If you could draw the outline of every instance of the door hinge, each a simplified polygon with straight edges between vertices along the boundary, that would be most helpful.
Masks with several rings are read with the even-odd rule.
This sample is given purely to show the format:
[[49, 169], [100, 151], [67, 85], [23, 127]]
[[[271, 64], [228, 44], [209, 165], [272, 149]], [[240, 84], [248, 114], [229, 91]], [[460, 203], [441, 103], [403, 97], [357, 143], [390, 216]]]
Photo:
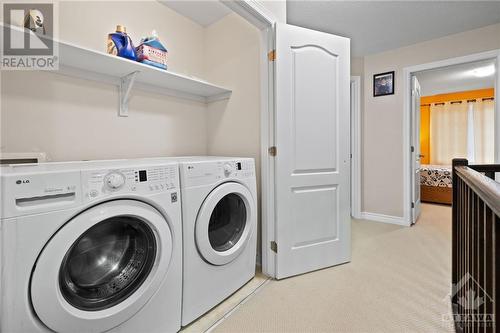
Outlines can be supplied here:
[[411, 146], [411, 152], [413, 153], [415, 150], [414, 146]]
[[275, 61], [276, 57], [276, 52], [275, 50], [271, 50], [268, 54], [268, 60], [272, 62]]
[[275, 157], [277, 153], [277, 149], [276, 146], [273, 146], [269, 148], [268, 151], [269, 155], [274, 157], [274, 155]]
[[411, 204], [411, 208], [415, 208], [415, 204], [413, 201]]
[[271, 250], [276, 253], [277, 253], [278, 248], [277, 247], [277, 243], [274, 241], [269, 242], [271, 243]]

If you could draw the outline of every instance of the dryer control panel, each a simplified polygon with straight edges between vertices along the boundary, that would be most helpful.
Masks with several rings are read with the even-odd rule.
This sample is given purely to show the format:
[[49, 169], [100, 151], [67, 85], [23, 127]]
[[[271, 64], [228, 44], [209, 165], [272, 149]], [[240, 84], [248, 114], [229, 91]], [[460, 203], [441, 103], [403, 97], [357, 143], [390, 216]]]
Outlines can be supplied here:
[[228, 160], [206, 161], [186, 162], [181, 169], [182, 181], [184, 181], [184, 186], [202, 185], [214, 183], [227, 179], [243, 179], [255, 177], [255, 168], [253, 159], [239, 159], [237, 160]]
[[179, 185], [177, 166], [173, 165], [154, 166], [130, 168], [112, 169], [86, 170], [82, 172], [82, 180], [84, 195], [87, 199], [92, 200], [106, 195], [118, 193], [152, 194], [176, 189]]

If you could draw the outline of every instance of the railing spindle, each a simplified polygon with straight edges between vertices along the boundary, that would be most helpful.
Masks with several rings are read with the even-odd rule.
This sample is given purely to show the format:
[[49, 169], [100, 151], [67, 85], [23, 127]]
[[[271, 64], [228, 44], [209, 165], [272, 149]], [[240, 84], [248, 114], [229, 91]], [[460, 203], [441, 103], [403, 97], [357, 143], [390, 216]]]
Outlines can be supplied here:
[[494, 181], [495, 173], [500, 171], [500, 165], [469, 165], [466, 159], [454, 159], [452, 171], [453, 202], [452, 209], [452, 282], [454, 287], [451, 301], [453, 308], [456, 332], [500, 332], [500, 328], [495, 322], [500, 310], [500, 233], [500, 184]]

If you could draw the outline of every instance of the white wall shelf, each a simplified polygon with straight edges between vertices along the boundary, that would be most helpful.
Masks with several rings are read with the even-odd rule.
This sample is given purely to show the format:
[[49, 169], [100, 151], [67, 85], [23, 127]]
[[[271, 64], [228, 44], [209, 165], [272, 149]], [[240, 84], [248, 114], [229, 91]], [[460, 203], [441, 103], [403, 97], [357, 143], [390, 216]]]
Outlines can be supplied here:
[[[206, 103], [229, 98], [231, 94], [231, 90], [221, 87], [199, 79], [157, 68], [109, 54], [74, 45], [70, 43], [55, 40], [55, 47], [59, 53], [58, 57], [59, 69], [54, 73], [93, 80], [118, 85], [120, 93], [120, 107], [119, 116], [128, 116], [128, 102], [132, 89], [138, 89], [152, 92]], [[9, 29], [12, 34], [20, 34], [24, 32], [19, 28], [2, 25], [3, 29]]]

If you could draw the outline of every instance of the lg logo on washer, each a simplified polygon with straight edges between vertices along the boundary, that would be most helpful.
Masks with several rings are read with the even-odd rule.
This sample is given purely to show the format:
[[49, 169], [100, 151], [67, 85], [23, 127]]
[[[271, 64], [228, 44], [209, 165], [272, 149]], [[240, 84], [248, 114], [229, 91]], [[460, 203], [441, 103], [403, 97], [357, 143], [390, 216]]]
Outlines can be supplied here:
[[23, 184], [29, 184], [30, 182], [30, 180], [29, 179], [26, 179], [22, 180], [18, 180], [17, 179], [16, 184], [20, 185]]

